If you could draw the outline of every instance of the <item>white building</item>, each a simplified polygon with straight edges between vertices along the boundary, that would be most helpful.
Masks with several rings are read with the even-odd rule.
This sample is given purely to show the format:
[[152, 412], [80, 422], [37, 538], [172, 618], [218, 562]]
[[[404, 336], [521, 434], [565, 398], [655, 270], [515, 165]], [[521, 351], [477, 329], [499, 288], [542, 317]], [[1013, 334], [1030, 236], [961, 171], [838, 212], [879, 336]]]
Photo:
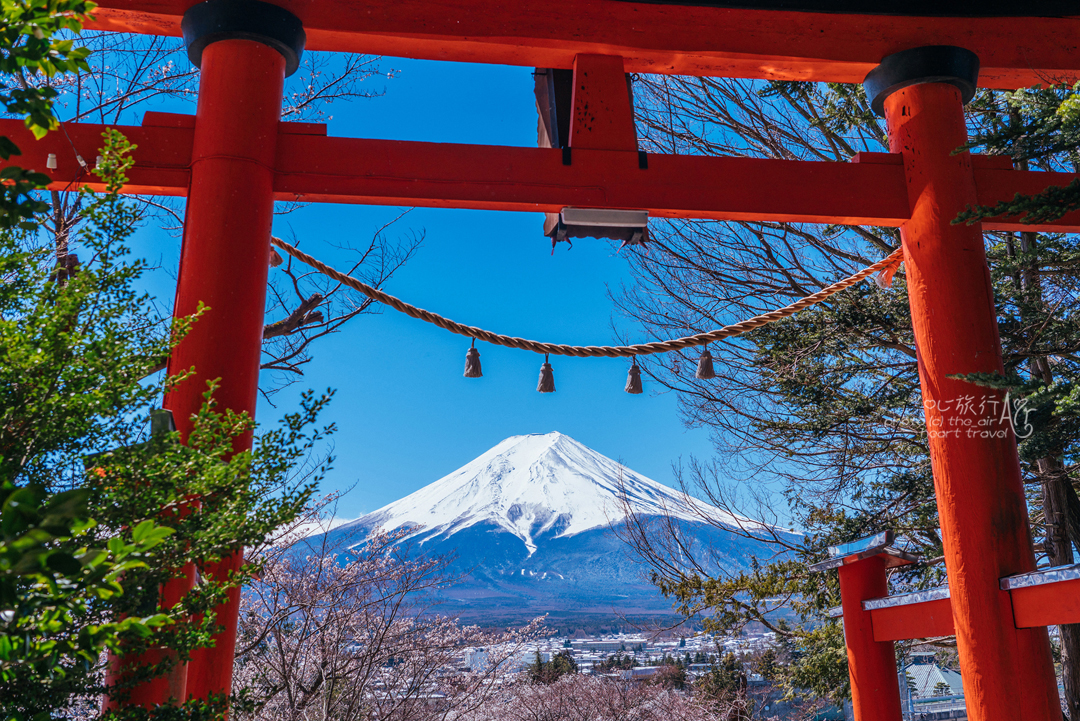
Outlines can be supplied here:
[[464, 665], [474, 672], [483, 671], [488, 668], [490, 661], [490, 652], [483, 648], [467, 649], [464, 655]]

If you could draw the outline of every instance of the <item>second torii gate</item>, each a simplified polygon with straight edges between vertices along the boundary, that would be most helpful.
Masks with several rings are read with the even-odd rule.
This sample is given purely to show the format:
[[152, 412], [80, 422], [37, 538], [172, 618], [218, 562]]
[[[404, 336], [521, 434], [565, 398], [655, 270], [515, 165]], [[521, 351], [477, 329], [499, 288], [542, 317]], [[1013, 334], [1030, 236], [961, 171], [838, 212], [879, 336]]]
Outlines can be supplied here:
[[[1000, 346], [980, 226], [951, 225], [959, 211], [1072, 182], [1075, 175], [1016, 171], [1008, 159], [951, 153], [967, 139], [962, 106], [977, 86], [1012, 88], [1080, 72], [1080, 20], [1063, 0], [1028, 3], [1020, 17], [1008, 17], [1010, 4], [989, 2], [973, 12], [966, 4], [950, 18], [875, 14], [871, 0], [849, 0], [840, 14], [825, 0], [698, 1], [692, 5], [609, 0], [580, 0], [559, 4], [528, 0], [404, 0], [375, 5], [347, 0], [100, 0], [95, 29], [184, 36], [191, 60], [203, 69], [196, 116], [146, 113], [142, 126], [117, 128], [139, 146], [125, 192], [187, 196], [187, 210], [175, 313], [189, 316], [201, 301], [210, 308], [176, 349], [169, 367], [198, 369], [165, 400], [184, 435], [209, 378], [221, 378], [220, 406], [255, 414], [273, 201], [288, 200], [556, 212], [568, 207], [645, 210], [654, 217], [769, 220], [901, 227], [919, 362], [951, 600], [969, 714], [973, 721], [1061, 718], [1047, 630], [1018, 623], [1016, 600], [999, 580], [1036, 570], [1014, 439], [934, 435], [961, 413], [948, 403], [967, 391], [951, 374], [1002, 371]], [[284, 78], [296, 68], [305, 45], [313, 49], [573, 69], [570, 150], [330, 138], [322, 125], [279, 122]], [[633, 113], [623, 74], [629, 71], [866, 83], [874, 106], [887, 120], [891, 153], [862, 153], [846, 163], [652, 155], [643, 163], [633, 140]], [[215, 647], [197, 652], [187, 670], [139, 690], [133, 702], [148, 704], [230, 690], [238, 591], [218, 616], [225, 628]], [[35, 142], [17, 121], [1, 121], [0, 129], [24, 150], [18, 164], [42, 169], [50, 152], [58, 158], [53, 188], [90, 185], [62, 136]], [[95, 156], [103, 126], [68, 124], [69, 140], [83, 157]], [[982, 224], [989, 229], [1080, 231], [1080, 213], [1039, 227], [1004, 221]], [[884, 721], [893, 717], [866, 706], [860, 721]], [[923, 11], [941, 16], [940, 3], [927, 3]]]

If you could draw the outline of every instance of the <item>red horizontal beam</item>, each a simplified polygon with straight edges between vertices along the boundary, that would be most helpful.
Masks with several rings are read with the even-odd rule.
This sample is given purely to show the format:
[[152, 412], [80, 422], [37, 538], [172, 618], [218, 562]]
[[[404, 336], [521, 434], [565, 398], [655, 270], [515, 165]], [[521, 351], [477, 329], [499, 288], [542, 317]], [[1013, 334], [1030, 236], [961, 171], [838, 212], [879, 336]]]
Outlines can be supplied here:
[[[1008, 592], [1011, 597], [1015, 627], [1027, 628], [1076, 623], [1080, 623], [1080, 578], [1011, 588]], [[950, 598], [934, 600], [875, 609], [870, 610], [875, 641], [895, 641], [951, 635], [955, 634]]]
[[598, 150], [572, 150], [572, 165], [564, 165], [562, 150], [331, 138], [295, 137], [279, 144], [275, 189], [304, 201], [388, 204], [558, 213], [565, 206], [576, 206], [647, 210], [655, 217], [731, 220], [781, 220], [845, 224], [900, 225], [909, 214], [902, 169], [891, 166], [721, 157], [648, 155], [648, 170], [640, 169], [638, 152]]
[[[1003, 200], [1011, 200], [1015, 194], [1034, 195], [1051, 186], [1066, 186], [1079, 176], [1075, 174], [1016, 170], [1008, 156], [992, 156], [972, 154], [971, 159], [975, 176], [979, 205], [992, 206]], [[982, 223], [983, 230], [1011, 231], [1080, 232], [1080, 212], [1074, 212], [1048, 224], [1022, 224], [1017, 217], [1004, 220], [987, 220]], [[853, 163], [870, 163], [903, 166], [902, 158], [899, 154], [883, 153], [859, 153], [852, 159]]]
[[[46, 173], [55, 180], [48, 188], [55, 190], [74, 190], [83, 185], [102, 192], [105, 185], [81, 166], [76, 156], [81, 156], [92, 169], [104, 143], [102, 135], [107, 126], [76, 123], [65, 124], [63, 132], [54, 132], [37, 142], [19, 120], [0, 120], [0, 133], [12, 139], [22, 151], [21, 155], [13, 157], [2, 165], [14, 165]], [[129, 180], [122, 192], [134, 195], [186, 195], [190, 176], [189, 169], [194, 133], [193, 124], [187, 127], [124, 126], [116, 128], [136, 147], [131, 153], [137, 164], [127, 172]], [[49, 153], [56, 156], [57, 167], [54, 171], [47, 168]]]
[[894, 641], [955, 635], [953, 618], [950, 599], [945, 598], [925, 602], [870, 610], [875, 641]]
[[1080, 579], [1011, 589], [1015, 625], [1018, 628], [1039, 627], [1075, 623], [1080, 623]]
[[[154, 112], [146, 112], [142, 126], [120, 126], [116, 127], [134, 146], [131, 155], [137, 162], [127, 173], [129, 181], [123, 188], [124, 194], [186, 196], [190, 180], [190, 167], [196, 117], [189, 115]], [[46, 173], [55, 179], [49, 188], [53, 190], [70, 190], [82, 186], [103, 192], [104, 184], [78, 163], [77, 156], [81, 156], [92, 169], [103, 142], [104, 125], [77, 123], [66, 124], [63, 132], [53, 132], [38, 142], [26, 129], [22, 122], [17, 120], [0, 120], [0, 134], [11, 137], [23, 153], [0, 165], [12, 164]], [[283, 122], [279, 126], [282, 137], [301, 135], [326, 136], [326, 126], [322, 124]], [[56, 155], [57, 168], [53, 171], [47, 168], [49, 154]]]
[[[278, 200], [479, 209], [554, 213], [568, 206], [648, 210], [652, 217], [782, 221], [858, 225], [899, 226], [910, 216], [900, 156], [887, 154], [861, 154], [854, 163], [695, 156], [648, 155], [648, 169], [641, 169], [637, 152], [577, 149], [571, 152], [571, 165], [563, 165], [563, 152], [555, 149], [448, 144], [324, 137], [324, 125], [282, 123], [276, 162], [275, 192]], [[194, 117], [148, 112], [145, 126], [118, 128], [137, 146], [127, 194], [185, 195], [188, 183]], [[91, 160], [99, 149], [104, 126], [72, 124], [36, 143], [18, 120], [3, 120], [0, 129], [22, 147], [24, 155], [13, 163], [44, 171], [48, 153], [56, 153], [58, 161], [53, 189], [66, 189], [76, 182], [96, 187], [75, 161], [75, 152]], [[1015, 191], [1034, 192], [1050, 184], [1065, 185], [1074, 175], [1007, 170], [1008, 159], [973, 156], [980, 203], [989, 204], [1012, 197]], [[1080, 231], [1080, 212], [1053, 223], [1041, 226], [1022, 226], [1016, 222], [986, 224], [995, 229]]]
[[[857, 225], [900, 226], [910, 215], [900, 155], [863, 153], [857, 163], [698, 156], [648, 155], [648, 170], [639, 169], [637, 152], [573, 149], [570, 166], [565, 166], [559, 149], [547, 149], [294, 136], [279, 142], [275, 190], [286, 198], [315, 202], [406, 205], [554, 213], [568, 206], [649, 210], [651, 217], [781, 221]], [[1015, 192], [1035, 193], [1050, 185], [1067, 185], [1076, 175], [1002, 169], [1011, 163], [1007, 158], [972, 156], [980, 204], [989, 205], [1012, 198]], [[1017, 220], [984, 222], [985, 229], [1080, 231], [1080, 211], [1043, 225], [1022, 225]]]
[[[859, 83], [884, 56], [905, 49], [927, 45], [957, 45], [975, 52], [981, 59], [980, 85], [995, 88], [1014, 88], [1054, 79], [1070, 79], [1080, 74], [1080, 18], [1011, 18], [913, 17], [716, 8], [595, 0], [554, 3], [543, 0], [399, 0], [377, 3], [348, 0], [274, 0], [304, 21], [308, 49], [454, 61], [542, 67], [571, 68], [578, 53], [623, 55], [626, 71], [693, 75]], [[178, 36], [181, 16], [196, 0], [99, 0], [94, 29]]]
[[[1078, 177], [1078, 174], [1012, 170], [992, 167], [976, 168], [976, 180], [979, 204], [990, 206], [1002, 201], [1012, 200], [1015, 194], [1032, 195], [1042, 192], [1049, 186], [1066, 186]], [[1046, 225], [1024, 225], [1014, 221], [1005, 222], [992, 220], [983, 223], [983, 228], [989, 230], [1010, 230], [1014, 231], [1035, 230], [1053, 232], [1080, 232], [1080, 213], [1074, 212], [1057, 221]]]

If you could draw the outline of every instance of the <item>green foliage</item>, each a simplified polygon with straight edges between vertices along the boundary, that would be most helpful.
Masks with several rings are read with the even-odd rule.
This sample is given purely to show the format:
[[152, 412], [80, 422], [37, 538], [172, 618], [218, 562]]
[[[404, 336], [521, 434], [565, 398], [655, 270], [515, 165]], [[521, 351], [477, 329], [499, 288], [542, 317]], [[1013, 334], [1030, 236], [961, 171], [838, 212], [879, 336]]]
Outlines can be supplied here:
[[861, 84], [825, 83], [821, 84], [803, 81], [774, 81], [768, 81], [758, 95], [764, 98], [783, 97], [793, 108], [810, 110], [806, 118], [810, 127], [820, 128], [840, 136], [855, 130], [863, 131], [871, 128], [880, 140], [885, 141], [884, 128], [866, 101], [865, 92]]
[[[88, 199], [86, 214], [88, 222], [77, 241], [95, 256], [93, 264], [62, 283], [55, 282], [50, 253], [31, 245], [29, 236], [14, 234], [0, 235], [0, 273], [9, 280], [0, 290], [0, 342], [6, 361], [0, 368], [0, 479], [11, 481], [17, 478], [51, 488], [76, 485], [82, 474], [82, 456], [98, 451], [118, 428], [118, 415], [134, 406], [149, 407], [160, 395], [161, 385], [138, 384], [156, 359], [168, 353], [171, 341], [159, 318], [149, 317], [139, 308], [152, 300], [137, 294], [130, 288], [146, 267], [142, 262], [126, 262], [122, 241], [133, 230], [137, 217], [133, 208], [114, 194]], [[127, 143], [110, 134], [103, 152], [108, 156], [126, 157]], [[124, 182], [121, 167], [111, 183]], [[179, 324], [177, 334], [183, 334], [188, 324]], [[59, 466], [65, 478], [56, 478]]]
[[[36, 75], [47, 77], [88, 69], [86, 58], [90, 51], [76, 45], [70, 34], [79, 32], [84, 16], [96, 6], [86, 0], [0, 0], [0, 74], [6, 79], [0, 90], [0, 100], [7, 113], [24, 117], [26, 125], [37, 139], [59, 126], [51, 108], [57, 94], [50, 86], [27, 82], [29, 76]], [[48, 210], [47, 204], [33, 196], [33, 191], [50, 183], [47, 175], [12, 166], [0, 171], [0, 229], [20, 228], [29, 232], [35, 229], [34, 215]], [[0, 158], [5, 160], [22, 152], [7, 136], [0, 136]], [[70, 36], [62, 39], [56, 36], [66, 32]]]
[[767, 681], [774, 682], [779, 678], [781, 667], [778, 651], [773, 647], [769, 646], [760, 653], [754, 660], [751, 666], [751, 670]]
[[[107, 603], [122, 594], [121, 576], [144, 568], [152, 550], [174, 531], [147, 519], [132, 529], [129, 540], [114, 536], [98, 548], [83, 543], [95, 524], [88, 516], [89, 490], [78, 489], [50, 495], [41, 486], [17, 487], [7, 481], [0, 490], [0, 607], [4, 614], [0, 621], [0, 687], [7, 702], [47, 715], [51, 697], [63, 694], [78, 686], [77, 677], [97, 665], [102, 648], [117, 649], [116, 640], [124, 636], [149, 636], [168, 619], [157, 612], [94, 624], [81, 623], [95, 604]], [[26, 698], [30, 691], [36, 704]]]
[[[801, 539], [778, 539], [773, 557], [750, 559], [746, 571], [713, 575], [707, 553], [686, 563], [672, 552], [669, 565], [655, 564], [654, 582], [686, 617], [700, 619], [705, 631], [726, 635], [758, 623], [778, 634], [777, 658], [767, 666], [770, 680], [789, 694], [841, 700], [850, 693], [841, 627], [826, 612], [840, 602], [836, 573], [812, 573], [808, 566], [828, 556], [828, 547], [889, 529], [897, 532], [903, 545], [932, 559], [942, 554], [905, 276], [901, 269], [889, 290], [863, 282], [802, 313], [755, 330], [716, 355], [730, 364], [722, 377], [706, 383], [688, 379], [692, 371], [671, 364], [672, 386], [682, 391], [688, 421], [712, 428], [719, 453], [715, 463], [691, 465], [686, 485], [704, 490], [707, 501], [735, 514], [767, 520], [775, 507], [787, 505], [779, 523], [805, 532]], [[641, 264], [643, 276], [655, 279], [632, 310], [639, 317], [692, 319], [696, 331], [777, 306], [779, 298], [799, 298], [892, 252], [900, 244], [896, 229], [761, 223], [677, 227], [663, 240], [671, 256]], [[883, 122], [872, 114], [861, 86], [772, 82], [733, 112], [737, 99], [718, 109], [703, 92], [701, 102], [678, 101], [703, 114], [693, 120], [707, 124], [709, 112], [736, 137], [727, 144], [773, 157], [844, 161], [859, 151], [887, 151]], [[899, 592], [934, 587], [945, 581], [942, 564], [926, 564], [893, 572], [892, 587]], [[682, 132], [693, 125], [683, 119], [672, 124]], [[728, 305], [737, 303], [738, 315], [729, 319]]]
[[578, 673], [578, 666], [571, 652], [564, 650], [553, 655], [549, 661], [544, 662], [538, 650], [534, 661], [527, 669], [530, 681], [535, 684], [549, 684], [553, 683], [565, 675]]
[[781, 655], [789, 660], [780, 677], [790, 693], [799, 690], [820, 698], [839, 700], [850, 697], [850, 686], [842, 624], [835, 620], [820, 625], [806, 632], [782, 637], [780, 643], [782, 650]]
[[[786, 498], [791, 525], [807, 533], [800, 543], [776, 544], [777, 555], [732, 575], [710, 576], [705, 563], [657, 563], [653, 580], [686, 617], [702, 617], [705, 630], [727, 634], [755, 621], [778, 633], [778, 657], [770, 672], [785, 690], [838, 700], [850, 695], [841, 627], [825, 613], [840, 602], [836, 573], [811, 573], [807, 566], [826, 557], [828, 546], [893, 529], [904, 547], [923, 556], [927, 562], [891, 571], [892, 591], [922, 590], [945, 583], [942, 549], [905, 278], [902, 268], [889, 291], [862, 283], [813, 308], [748, 335], [730, 351], [732, 381], [683, 381], [675, 363], [661, 377], [681, 392], [689, 421], [712, 427], [725, 454], [715, 465], [692, 468], [690, 485], [708, 489], [710, 502], [739, 513], [738, 501], [751, 500], [750, 517], [776, 503], [755, 485], [769, 475]], [[1068, 477], [1070, 524], [1080, 517], [1075, 474], [1080, 455], [1080, 322], [1077, 293], [1080, 252], [1075, 236], [1031, 233], [988, 233], [987, 249], [1006, 374], [964, 376], [975, 402], [1008, 391], [1010, 407], [1001, 409], [1015, 423], [1035, 538], [1047, 538], [1050, 526], [1042, 508], [1041, 485]], [[710, 328], [721, 311], [715, 298], [772, 304], [777, 295], [799, 296], [887, 253], [900, 241], [893, 230], [761, 223], [710, 228], [680, 226], [664, 238], [663, 260], [653, 256], [637, 271], [652, 284], [631, 309], [660, 328], [667, 319], [705, 316]], [[735, 123], [730, 95], [723, 108], [681, 97], [672, 107], [698, 110], [692, 121], [707, 126], [710, 111], [721, 126], [742, 133], [747, 146], [784, 136], [783, 151], [768, 146], [774, 157], [849, 155], [856, 149], [885, 150], [880, 122], [870, 114], [860, 87], [802, 83], [768, 83]], [[980, 93], [968, 109], [973, 149], [1011, 156], [1020, 167], [1075, 171], [1080, 165], [1080, 85]], [[1051, 219], [1080, 206], [1080, 184], [992, 209], [976, 209], [963, 217], [969, 221], [1005, 212], [1026, 214], [1025, 223]], [[795, 611], [795, 624], [777, 621], [778, 609]], [[727, 478], [745, 471], [744, 486]], [[671, 122], [682, 134], [693, 124]], [[711, 138], [720, 133], [706, 128], [701, 136]], [[739, 267], [740, 252], [753, 258]], [[810, 135], [820, 141], [800, 145]]]
[[978, 149], [992, 155], [1007, 155], [1017, 161], [1030, 162], [1049, 168], [1061, 164], [1073, 164], [1080, 160], [1080, 83], [1072, 85], [1062, 83], [1046, 87], [1038, 85], [1013, 91], [981, 95], [972, 109], [985, 114], [985, 121], [982, 126], [974, 129], [965, 148]]
[[[36, 73], [47, 77], [89, 69], [86, 59], [90, 52], [85, 47], [76, 47], [74, 38], [57, 38], [65, 31], [78, 34], [82, 27], [82, 19], [97, 6], [86, 0], [3, 0], [0, 4], [0, 73], [17, 82], [9, 82], [0, 93], [0, 99], [8, 113], [25, 116], [26, 124], [38, 139], [59, 126], [52, 110], [52, 103], [58, 93], [51, 87], [34, 87], [25, 81], [27, 75]], [[12, 151], [9, 145], [0, 150], [0, 154], [6, 160]]]
[[[83, 195], [79, 233], [69, 241], [89, 258], [82, 266], [57, 268], [39, 219], [50, 208], [33, 193], [50, 178], [13, 167], [0, 172], [0, 352], [0, 578], [0, 693], [4, 721], [59, 719], [80, 705], [96, 707], [102, 691], [121, 702], [132, 687], [171, 670], [195, 649], [208, 646], [219, 629], [214, 609], [256, 569], [246, 565], [225, 576], [214, 576], [215, 565], [246, 547], [258, 546], [305, 505], [330, 461], [313, 460], [313, 449], [332, 428], [317, 428], [315, 419], [331, 395], [304, 394], [299, 411], [286, 416], [277, 428], [257, 435], [252, 450], [242, 450], [255, 427], [248, 416], [215, 409], [212, 382], [184, 444], [176, 432], [147, 436], [142, 421], [165, 392], [191, 375], [150, 379], [151, 369], [181, 340], [197, 317], [172, 321], [156, 314], [154, 298], [134, 291], [147, 265], [129, 258], [125, 243], [139, 218], [133, 206], [119, 196], [133, 147], [118, 133], [107, 131], [98, 170], [109, 192]], [[83, 16], [95, 6], [82, 0], [1, 0], [0, 71], [6, 78], [0, 97], [8, 113], [23, 115], [35, 137], [59, 126], [51, 111], [56, 92], [40, 79], [85, 69], [87, 51], [75, 45]], [[198, 721], [223, 718], [228, 700], [219, 697], [150, 709], [125, 708], [104, 714], [111, 720]], [[116, 683], [105, 689], [102, 652], [113, 651], [127, 659]], [[7, 138], [0, 139], [0, 158], [20, 153]]]
[[697, 679], [694, 686], [695, 692], [702, 695], [707, 699], [718, 704], [725, 704], [745, 697], [747, 685], [747, 679], [741, 663], [732, 652], [725, 655], [704, 674]]
[[610, 656], [606, 657], [594, 665], [594, 669], [598, 671], [627, 670], [637, 667], [639, 663], [633, 655], [627, 655], [620, 651]]
[[[1049, 87], [1035, 86], [1001, 94], [1001, 100], [1008, 109], [1008, 113], [971, 138], [967, 148], [979, 148], [990, 154], [1010, 155], [1025, 168], [1031, 163], [1045, 170], [1067, 169], [1074, 172], [1080, 164], [1080, 83], [1054, 85]], [[1050, 222], [1080, 208], [1080, 181], [1074, 181], [1063, 187], [1051, 186], [1041, 193], [1028, 196], [1016, 194], [1013, 199], [990, 206], [970, 208], [954, 221], [971, 223], [998, 216], [1019, 217], [1021, 223], [1032, 224]]]
[[229, 707], [229, 699], [223, 695], [214, 695], [206, 701], [190, 699], [181, 704], [157, 706], [149, 709], [139, 707], [107, 711], [100, 716], [100, 721], [222, 721]]
[[1020, 222], [1026, 224], [1037, 224], [1051, 222], [1067, 214], [1080, 208], [1080, 178], [1063, 187], [1050, 186], [1038, 194], [1026, 196], [1018, 193], [1010, 200], [1000, 202], [992, 206], [982, 206], [964, 211], [957, 216], [953, 223], [965, 222], [969, 224], [996, 217], [1019, 217]]
[[[119, 701], [135, 685], [166, 672], [197, 648], [208, 646], [218, 627], [214, 611], [229, 589], [246, 582], [253, 569], [245, 566], [227, 578], [214, 579], [212, 566], [242, 547], [257, 546], [305, 505], [327, 464], [309, 463], [313, 449], [332, 428], [316, 428], [316, 417], [330, 396], [303, 395], [300, 411], [286, 415], [279, 427], [257, 435], [252, 451], [236, 452], [237, 440], [251, 433], [254, 425], [245, 415], [215, 410], [211, 385], [185, 444], [176, 432], [147, 438], [142, 425], [149, 409], [181, 377], [150, 381], [143, 377], [183, 337], [194, 318], [172, 323], [155, 315], [153, 299], [132, 289], [146, 265], [129, 259], [123, 243], [137, 220], [132, 206], [114, 193], [86, 198], [83, 228], [75, 241], [93, 259], [60, 283], [48, 252], [38, 249], [29, 233], [0, 233], [0, 331], [0, 475], [3, 486], [2, 604], [0, 618], [7, 641], [0, 648], [0, 694], [12, 719], [49, 718], [81, 699], [92, 699], [103, 690], [102, 650], [118, 651], [130, 658], [145, 651], [170, 650], [127, 665], [123, 676], [108, 692]], [[111, 713], [110, 718], [196, 719], [221, 717], [223, 699], [146, 712], [132, 708]], [[103, 171], [113, 192], [122, 184], [130, 145], [116, 133], [105, 134]], [[202, 581], [193, 587], [185, 581], [188, 568], [198, 568]], [[306, 476], [295, 474], [301, 464], [309, 464]], [[166, 604], [162, 589], [173, 588]]]

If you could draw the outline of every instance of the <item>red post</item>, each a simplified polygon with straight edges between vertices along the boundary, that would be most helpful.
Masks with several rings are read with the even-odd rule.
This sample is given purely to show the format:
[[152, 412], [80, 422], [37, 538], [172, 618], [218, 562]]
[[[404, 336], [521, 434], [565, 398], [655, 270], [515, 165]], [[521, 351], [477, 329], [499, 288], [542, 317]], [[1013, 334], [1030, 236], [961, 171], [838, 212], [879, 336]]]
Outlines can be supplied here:
[[580, 54], [575, 57], [573, 73], [572, 110], [569, 144], [573, 149], [637, 150], [637, 135], [629, 88], [622, 57], [608, 55]]
[[[123, 705], [150, 708], [175, 700], [182, 700], [186, 694], [188, 665], [180, 664], [175, 666], [165, 675], [159, 676], [129, 689]], [[128, 672], [143, 666], [151, 666], [167, 658], [176, 658], [176, 653], [168, 649], [158, 648], [135, 655], [109, 654], [105, 685], [111, 688], [123, 683]], [[170, 609], [193, 587], [194, 568], [189, 565], [182, 576], [169, 581], [161, 590], [161, 606]], [[115, 710], [121, 707], [120, 699], [107, 694], [102, 703], [103, 710]]]
[[934, 479], [968, 715], [971, 721], [1059, 720], [1061, 713], [1046, 629], [1016, 629], [1009, 594], [998, 587], [1001, 577], [1033, 570], [1035, 564], [1012, 424], [1002, 418], [1002, 396], [948, 376], [1004, 371], [991, 284], [980, 226], [952, 225], [957, 214], [978, 201], [969, 153], [953, 154], [967, 139], [962, 94], [957, 85], [937, 78], [886, 91], [884, 107], [892, 153], [902, 153], [912, 217], [901, 229], [912, 318], [916, 340]]
[[875, 642], [870, 612], [863, 609], [862, 602], [867, 599], [886, 597], [888, 593], [886, 569], [888, 556], [876, 555], [839, 567], [839, 576], [845, 640], [851, 684], [853, 713], [856, 721], [902, 721], [902, 712], [896, 659], [893, 642]]
[[[254, 415], [257, 396], [273, 205], [272, 181], [286, 61], [280, 50], [249, 39], [226, 39], [207, 45], [201, 54], [202, 69], [183, 244], [174, 315], [181, 318], [195, 314], [201, 302], [207, 309], [169, 359], [170, 375], [195, 367], [195, 374], [174, 388], [163, 404], [173, 412], [177, 427], [185, 440], [192, 428], [192, 417], [201, 407], [208, 380], [221, 380], [214, 397], [219, 410], [230, 409]], [[147, 708], [188, 697], [205, 698], [211, 693], [229, 692], [239, 606], [239, 589], [231, 589], [228, 601], [218, 609], [218, 622], [224, 626], [213, 647], [194, 651], [191, 662], [131, 690], [127, 704]], [[110, 663], [109, 685], [120, 680], [126, 667], [157, 662], [167, 649], [132, 657], [113, 658]], [[162, 605], [170, 608], [192, 587], [194, 568], [188, 568], [185, 576], [171, 581], [162, 589]], [[243, 561], [239, 552], [208, 571], [222, 580]], [[251, 448], [251, 434], [237, 440], [237, 451]], [[115, 699], [105, 705], [116, 708]]]
[[894, 644], [890, 641], [877, 641], [871, 611], [864, 610], [863, 601], [888, 596], [887, 569], [916, 562], [917, 557], [891, 546], [895, 536], [890, 529], [871, 536], [830, 547], [830, 558], [810, 566], [810, 571], [827, 571], [837, 567], [839, 575], [845, 644], [852, 696], [854, 721], [902, 721], [902, 712]]
[[[196, 374], [176, 387], [165, 400], [183, 437], [191, 431], [191, 417], [201, 407], [208, 380], [221, 379], [215, 395], [219, 410], [229, 409], [254, 415], [257, 399], [273, 206], [273, 170], [286, 64], [283, 54], [266, 44], [246, 39], [228, 39], [208, 44], [202, 52], [202, 67], [183, 248], [174, 314], [178, 317], [194, 314], [201, 302], [208, 308], [175, 350], [168, 366], [171, 374], [194, 368]], [[226, 693], [230, 690], [239, 603], [239, 589], [232, 589], [228, 602], [218, 609], [218, 622], [224, 626], [213, 647], [194, 651], [188, 673], [187, 696], [204, 699], [209, 693]], [[240, 551], [211, 572], [223, 579], [241, 563]], [[237, 451], [250, 448], [251, 436], [238, 440]]]

